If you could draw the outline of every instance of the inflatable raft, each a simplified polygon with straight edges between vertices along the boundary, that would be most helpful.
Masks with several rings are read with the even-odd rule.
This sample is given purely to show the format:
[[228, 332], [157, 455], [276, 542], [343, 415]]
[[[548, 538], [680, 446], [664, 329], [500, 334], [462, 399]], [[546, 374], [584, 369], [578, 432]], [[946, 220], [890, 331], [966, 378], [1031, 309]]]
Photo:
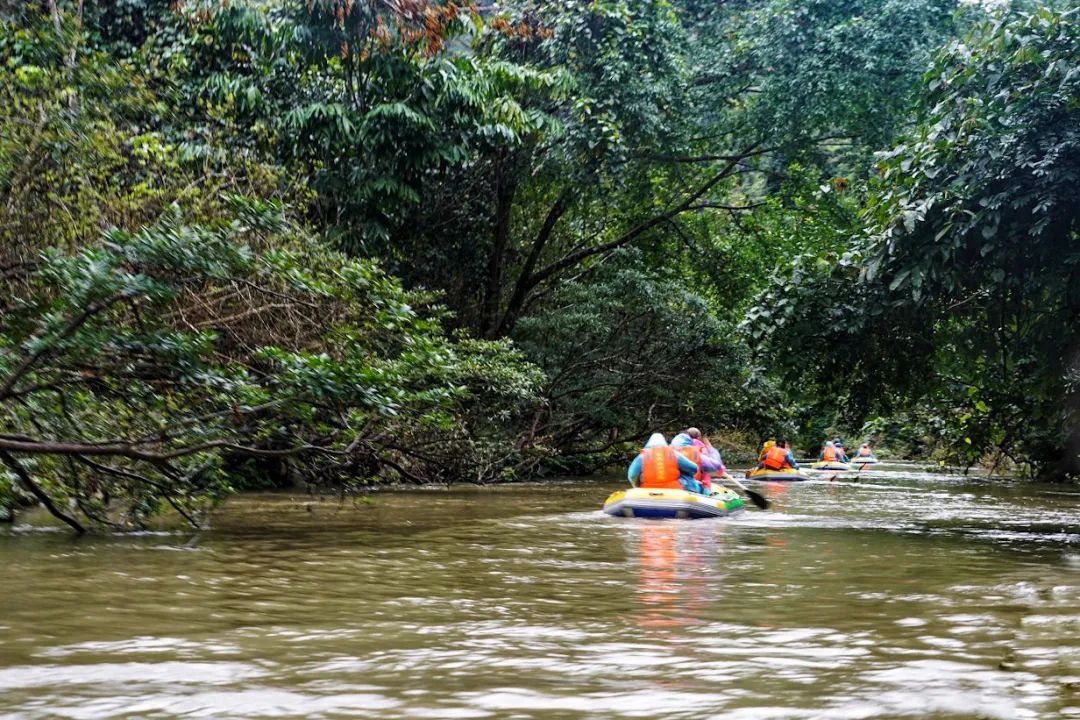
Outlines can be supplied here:
[[830, 462], [820, 461], [812, 464], [810, 469], [819, 470], [848, 471], [851, 469], [849, 464], [833, 461]]
[[749, 479], [772, 481], [803, 481], [811, 479], [808, 475], [798, 470], [791, 468], [787, 468], [780, 470], [772, 470], [764, 468], [750, 470], [746, 476]]
[[862, 465], [867, 465], [878, 464], [880, 461], [876, 457], [872, 456], [858, 456], [851, 459], [851, 464]]
[[650, 488], [632, 488], [612, 493], [603, 504], [603, 511], [607, 514], [620, 517], [631, 517], [657, 519], [694, 519], [723, 517], [739, 513], [744, 510], [744, 500], [732, 491], [725, 488], [717, 491], [710, 497], [682, 490]]

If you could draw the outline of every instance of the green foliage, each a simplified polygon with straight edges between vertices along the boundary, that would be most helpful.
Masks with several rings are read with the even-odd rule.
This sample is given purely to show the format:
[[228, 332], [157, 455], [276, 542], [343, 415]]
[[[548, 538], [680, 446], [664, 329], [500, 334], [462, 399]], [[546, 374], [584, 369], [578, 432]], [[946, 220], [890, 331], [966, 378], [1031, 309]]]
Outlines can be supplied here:
[[[817, 269], [806, 279], [763, 299], [758, 314], [778, 320], [773, 334], [803, 344], [812, 336], [813, 315], [850, 317], [849, 331], [836, 337], [851, 351], [841, 355], [810, 351], [806, 376], [845, 381], [858, 405], [873, 400], [884, 409], [923, 404], [938, 410], [943, 420], [938, 435], [951, 460], [970, 465], [991, 451], [1057, 476], [1076, 471], [1080, 446], [1076, 420], [1076, 395], [1067, 378], [1076, 364], [1078, 307], [1076, 178], [1080, 172], [1080, 80], [1070, 62], [1080, 49], [1080, 35], [1075, 14], [1041, 6], [1031, 12], [1005, 11], [944, 48], [927, 77], [926, 115], [916, 133], [882, 157], [882, 178], [866, 216], [873, 233], [836, 268]], [[855, 267], [861, 267], [861, 282], [855, 283]]]
[[[791, 255], [824, 251], [826, 262], [836, 262], [854, 229], [851, 206], [858, 203], [857, 178], [840, 203], [814, 198], [808, 189], [867, 166], [868, 150], [902, 125], [932, 44], [949, 32], [951, 3], [911, 0], [842, 5], [818, 2], [796, 12], [783, 3], [741, 3], [709, 7], [628, 0], [606, 3], [567, 0], [552, 4], [510, 3], [484, 18], [452, 4], [316, 2], [306, 7], [236, 3], [198, 19], [171, 38], [170, 64], [188, 78], [183, 93], [203, 116], [227, 127], [248, 127], [246, 142], [269, 149], [318, 190], [315, 219], [338, 244], [357, 254], [382, 257], [408, 284], [443, 290], [456, 324], [492, 338], [518, 335], [517, 323], [557, 323], [550, 300], [566, 281], [588, 276], [621, 248], [635, 247], [661, 276], [675, 267], [720, 318], [737, 318], [767, 279], [785, 273]], [[577, 410], [593, 432], [608, 432], [607, 419]], [[544, 366], [558, 366], [539, 346], [526, 343], [528, 355]], [[736, 213], [766, 204], [744, 223]], [[664, 312], [654, 295], [647, 311]], [[759, 365], [752, 376], [764, 379], [769, 374]]]
[[437, 473], [447, 479], [473, 476], [474, 460], [457, 442], [467, 426], [478, 438], [509, 421], [534, 398], [536, 373], [506, 344], [448, 340], [436, 320], [413, 309], [424, 297], [406, 293], [372, 263], [350, 260], [300, 240], [299, 230], [284, 223], [279, 206], [230, 198], [237, 218], [205, 226], [184, 225], [177, 216], [133, 233], [115, 230], [73, 255], [49, 251], [29, 279], [30, 289], [0, 326], [0, 451], [23, 453], [34, 459], [21, 465], [8, 454], [4, 462], [15, 472], [19, 466], [61, 508], [70, 501], [92, 522], [121, 526], [139, 525], [166, 502], [191, 519], [229, 491], [229, 478], [220, 472], [222, 454], [268, 458], [309, 457], [298, 473], [311, 481], [337, 479], [346, 472], [360, 481], [387, 468], [407, 479]]
[[183, 0], [114, 0], [89, 4], [61, 0], [0, 8], [0, 411], [0, 504], [38, 488], [55, 509], [107, 524], [138, 525], [170, 502], [191, 517], [236, 487], [286, 486], [302, 480], [346, 486], [384, 479], [489, 482], [537, 472], [584, 470], [617, 459], [647, 431], [693, 423], [740, 437], [781, 432], [816, 445], [821, 433], [847, 429], [903, 435], [904, 451], [949, 448], [952, 459], [971, 463], [996, 448], [1020, 458], [1047, 457], [1073, 442], [1059, 429], [1077, 410], [1075, 239], [1076, 16], [1044, 8], [1005, 12], [984, 27], [987, 10], [950, 0], [781, 1], [517, 0], [482, 9], [442, 0]]
[[[79, 41], [81, 25], [68, 15], [58, 19], [63, 32], [58, 34], [46, 16], [31, 14], [26, 23], [0, 19], [0, 81], [0, 193], [5, 199], [0, 208], [0, 283], [22, 274], [44, 248], [61, 247], [70, 252], [112, 226], [133, 227], [154, 221], [170, 204], [180, 204], [194, 219], [209, 219], [225, 211], [221, 193], [240, 190], [261, 195], [273, 195], [279, 188], [279, 169], [233, 157], [224, 164], [189, 156], [161, 122], [171, 112], [168, 98], [155, 91], [153, 79], [138, 68]], [[0, 296], [0, 309], [7, 305], [6, 292]]]
[[85, 4], [85, 24], [91, 35], [89, 40], [94, 46], [119, 56], [130, 56], [135, 54], [147, 40], [155, 35], [169, 22], [172, 6], [177, 5], [173, 0], [99, 0]]
[[771, 2], [731, 18], [731, 30], [738, 38], [732, 49], [732, 60], [752, 66], [761, 90], [747, 108], [755, 126], [767, 128], [772, 136], [824, 133], [848, 137], [865, 148], [875, 148], [889, 142], [907, 124], [918, 93], [917, 79], [928, 65], [932, 50], [948, 36], [957, 3], [950, 0], [894, 0], [838, 3], [824, 0], [803, 3]]
[[960, 291], [965, 281], [979, 282], [990, 275], [1003, 287], [1022, 283], [1022, 278], [1005, 278], [1001, 260], [1024, 267], [1007, 254], [1021, 241], [1038, 256], [1028, 258], [1042, 270], [1062, 258], [1076, 212], [1071, 202], [1080, 134], [1074, 129], [1080, 83], [1070, 64], [1080, 36], [1074, 13], [1060, 14], [1045, 7], [1030, 15], [1004, 15], [947, 48], [927, 78], [929, 115], [919, 133], [887, 154], [883, 177], [889, 188], [880, 195], [875, 217], [884, 228], [882, 243], [867, 270], [872, 277], [889, 272], [888, 264], [898, 265], [889, 282], [891, 291], [906, 291], [917, 304], [925, 294]]
[[216, 130], [240, 128], [243, 147], [268, 151], [307, 177], [318, 198], [314, 205], [317, 219], [334, 229], [338, 242], [354, 253], [380, 254], [390, 251], [389, 235], [403, 223], [407, 212], [422, 201], [423, 183], [434, 173], [475, 163], [484, 155], [517, 146], [548, 128], [553, 120], [526, 100], [532, 95], [558, 95], [566, 84], [563, 75], [505, 62], [481, 49], [482, 22], [475, 11], [453, 3], [415, 2], [346, 3], [328, 0], [307, 4], [231, 3], [226, 10], [197, 14], [156, 38], [155, 58], [164, 73], [183, 75], [182, 95], [207, 144]]
[[[0, 26], [0, 63], [6, 70], [0, 77], [0, 192], [7, 200], [0, 209], [0, 243], [6, 257], [39, 247], [43, 236], [70, 246], [86, 231], [94, 232], [114, 216], [123, 215], [149, 203], [155, 185], [136, 158], [137, 117], [142, 109], [152, 108], [152, 98], [131, 73], [99, 56], [81, 56], [76, 66], [65, 69], [64, 49], [55, 32], [42, 21], [24, 29], [6, 23]], [[103, 188], [117, 177], [125, 178], [121, 187]]]
[[613, 453], [622, 458], [626, 445], [661, 427], [673, 433], [690, 422], [705, 428], [747, 429], [762, 434], [776, 422], [775, 391], [745, 372], [745, 350], [731, 341], [731, 328], [718, 321], [706, 301], [681, 287], [679, 275], [652, 275], [643, 266], [641, 253], [620, 253], [585, 282], [565, 284], [545, 302], [543, 310], [522, 320], [514, 336], [524, 351], [544, 369], [549, 379], [542, 394], [545, 400], [533, 419], [531, 430], [534, 439], [564, 451], [554, 467], [594, 467]]
[[574, 81], [574, 94], [554, 108], [565, 127], [553, 152], [541, 158], [541, 164], [560, 165], [560, 171], [596, 172], [600, 163], [626, 171], [625, 165], [643, 152], [654, 153], [657, 147], [665, 147], [675, 137], [687, 65], [682, 53], [685, 38], [672, 3], [623, 0], [612, 2], [582, 2], [578, 0], [560, 0], [536, 9], [530, 4], [509, 4], [509, 25], [535, 23], [536, 33], [508, 32], [502, 50], [511, 57], [523, 57], [542, 66], [564, 69]]
[[1005, 12], [945, 49], [927, 78], [927, 116], [918, 134], [885, 156], [884, 190], [871, 216], [881, 229], [868, 259], [867, 277], [887, 285], [890, 301], [903, 308], [912, 307], [934, 319], [934, 368], [944, 381], [939, 402], [950, 409], [951, 444], [961, 459], [971, 463], [990, 447], [1058, 473], [1080, 470], [1075, 395], [1066, 388], [1065, 376], [1075, 364], [1080, 303], [1077, 243], [1080, 215], [1076, 201], [1076, 179], [1080, 173], [1080, 85], [1073, 60], [1080, 51], [1080, 31], [1075, 10], [1064, 12], [1045, 7]]

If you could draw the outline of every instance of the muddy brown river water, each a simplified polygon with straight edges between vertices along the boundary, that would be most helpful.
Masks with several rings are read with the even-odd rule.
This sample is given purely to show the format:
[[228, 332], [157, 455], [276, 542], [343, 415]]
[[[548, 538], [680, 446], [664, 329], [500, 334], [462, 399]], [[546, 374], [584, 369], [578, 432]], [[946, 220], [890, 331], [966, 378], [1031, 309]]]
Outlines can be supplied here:
[[903, 718], [1080, 718], [1080, 496], [1059, 488], [973, 480], [903, 468], [884, 468], [844, 481], [752, 486], [771, 497], [774, 509], [725, 520], [651, 521], [609, 518], [597, 510], [618, 479], [572, 481], [540, 486], [382, 492], [369, 504], [277, 494], [233, 497], [205, 530], [80, 538], [32, 524], [0, 529], [0, 718], [730, 718], [736, 720]]

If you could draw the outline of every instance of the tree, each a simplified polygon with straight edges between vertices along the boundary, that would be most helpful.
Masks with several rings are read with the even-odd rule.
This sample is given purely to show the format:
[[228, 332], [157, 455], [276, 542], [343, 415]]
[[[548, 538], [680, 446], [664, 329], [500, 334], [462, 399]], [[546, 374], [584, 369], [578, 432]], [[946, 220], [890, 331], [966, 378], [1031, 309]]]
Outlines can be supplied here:
[[774, 389], [748, 375], [744, 346], [732, 341], [732, 328], [717, 319], [706, 300], [680, 287], [678, 275], [648, 270], [642, 252], [628, 249], [618, 252], [586, 282], [567, 282], [544, 301], [543, 311], [521, 319], [513, 337], [522, 350], [547, 370], [541, 401], [528, 427], [528, 440], [562, 451], [548, 465], [561, 470], [591, 471], [607, 462], [620, 462], [626, 445], [661, 427], [674, 430], [692, 423], [708, 428], [741, 429], [763, 434], [777, 418]]
[[452, 3], [347, 3], [328, 0], [303, 8], [291, 3], [265, 11], [237, 2], [192, 24], [205, 41], [178, 40], [184, 67], [205, 78], [185, 91], [192, 99], [209, 95], [277, 147], [295, 172], [311, 176], [318, 221], [341, 246], [360, 255], [383, 257], [411, 285], [443, 289], [460, 325], [491, 338], [511, 335], [517, 322], [561, 282], [586, 275], [612, 252], [624, 247], [697, 245], [723, 229], [729, 214], [753, 209], [797, 156], [813, 160], [824, 174], [865, 165], [866, 150], [902, 123], [928, 48], [949, 29], [946, 0], [880, 0], [852, 5], [818, 3], [795, 13], [783, 3], [737, 3], [718, 7], [625, 0], [614, 2], [507, 3], [482, 15]]
[[917, 135], [888, 154], [884, 177], [888, 185], [873, 212], [880, 229], [867, 267], [868, 279], [886, 283], [894, 303], [915, 308], [934, 319], [937, 344], [949, 349], [934, 358], [956, 416], [958, 434], [977, 451], [988, 448], [1031, 461], [1055, 475], [1080, 472], [1080, 429], [1075, 374], [1080, 362], [1077, 325], [1080, 302], [1077, 244], [1080, 231], [1080, 122], [1080, 80], [1072, 61], [1080, 50], [1080, 27], [1076, 10], [1059, 11], [1050, 6], [1003, 11], [967, 38], [947, 46], [928, 78], [927, 116]]
[[[729, 229], [729, 220], [758, 206], [766, 193], [780, 185], [793, 157], [811, 158], [824, 178], [868, 164], [869, 151], [901, 126], [914, 99], [930, 48], [949, 32], [948, 12], [955, 4], [938, 0], [900, 0], [859, 4], [813, 3], [811, 11], [794, 13], [786, 3], [693, 4], [644, 2], [509, 4], [502, 22], [510, 28], [539, 26], [549, 32], [509, 37], [495, 46], [513, 62], [562, 68], [573, 81], [570, 97], [545, 107], [558, 121], [558, 130], [515, 152], [514, 198], [508, 242], [473, 243], [488, 255], [481, 328], [490, 335], [512, 333], [516, 322], [562, 281], [583, 277], [621, 247], [662, 247], [668, 256], [710, 252], [711, 238]], [[489, 289], [502, 284], [501, 295]]]
[[374, 265], [323, 250], [285, 222], [279, 205], [231, 198], [235, 219], [208, 225], [185, 225], [177, 215], [136, 232], [114, 231], [74, 254], [48, 251], [28, 280], [31, 291], [22, 295], [0, 325], [0, 455], [8, 477], [79, 532], [86, 522], [117, 527], [138, 526], [166, 503], [194, 524], [208, 505], [230, 491], [230, 477], [221, 471], [223, 458], [306, 459], [292, 471], [312, 482], [364, 482], [385, 472], [407, 481], [497, 478], [516, 453], [501, 428], [532, 402], [537, 373], [505, 344], [447, 339], [435, 317], [421, 315], [412, 306], [425, 298], [405, 292]]
[[[60, 248], [72, 252], [113, 226], [132, 228], [154, 222], [169, 205], [179, 204], [191, 220], [203, 221], [217, 216], [226, 209], [221, 195], [240, 192], [269, 198], [296, 199], [280, 169], [258, 160], [221, 152], [215, 157], [193, 152], [161, 120], [177, 113], [168, 93], [161, 92], [152, 75], [85, 42], [82, 35], [95, 33], [77, 14], [53, 3], [51, 13], [29, 5], [15, 18], [0, 17], [0, 98], [0, 279], [0, 313], [16, 298], [17, 280], [33, 270], [43, 249]], [[215, 141], [228, 141], [222, 133]]]
[[941, 51], [926, 78], [925, 114], [917, 130], [882, 157], [882, 178], [866, 217], [870, 233], [840, 267], [812, 273], [787, 292], [776, 292], [763, 303], [762, 314], [788, 307], [776, 333], [796, 342], [813, 332], [807, 317], [823, 311], [848, 318], [847, 332], [837, 337], [851, 349], [817, 372], [852, 383], [866, 407], [872, 399], [886, 408], [928, 404], [945, 418], [938, 432], [953, 459], [969, 465], [988, 452], [1029, 464], [1038, 472], [1058, 478], [1077, 472], [1080, 443], [1077, 426], [1078, 311], [1080, 307], [1080, 276], [1077, 271], [1078, 202], [1076, 178], [1080, 175], [1080, 79], [1070, 62], [1080, 49], [1080, 32], [1076, 12], [1042, 6], [1001, 11]]

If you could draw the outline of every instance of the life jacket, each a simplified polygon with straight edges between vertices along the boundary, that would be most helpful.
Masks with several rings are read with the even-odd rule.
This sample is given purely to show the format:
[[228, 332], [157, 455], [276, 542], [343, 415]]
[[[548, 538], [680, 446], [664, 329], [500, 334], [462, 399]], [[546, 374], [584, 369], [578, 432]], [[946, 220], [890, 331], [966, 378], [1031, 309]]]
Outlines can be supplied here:
[[858, 454], [862, 457], [869, 457], [873, 454], [869, 447], [864, 445], [860, 449]]
[[702, 465], [701, 460], [701, 448], [694, 446], [684, 446], [675, 448], [682, 455], [696, 464], [699, 468], [698, 472], [694, 475], [694, 479], [699, 482], [703, 482], [707, 476], [701, 469]]
[[822, 460], [825, 462], [835, 462], [838, 458], [838, 453], [834, 447], [824, 447], [822, 455]]
[[773, 470], [780, 470], [787, 466], [787, 449], [775, 445], [769, 448], [765, 455], [763, 462], [765, 468]]
[[668, 446], [660, 446], [651, 448], [646, 448], [641, 451], [642, 464], [640, 488], [682, 489], [679, 479], [679, 473], [677, 457], [674, 449]]

